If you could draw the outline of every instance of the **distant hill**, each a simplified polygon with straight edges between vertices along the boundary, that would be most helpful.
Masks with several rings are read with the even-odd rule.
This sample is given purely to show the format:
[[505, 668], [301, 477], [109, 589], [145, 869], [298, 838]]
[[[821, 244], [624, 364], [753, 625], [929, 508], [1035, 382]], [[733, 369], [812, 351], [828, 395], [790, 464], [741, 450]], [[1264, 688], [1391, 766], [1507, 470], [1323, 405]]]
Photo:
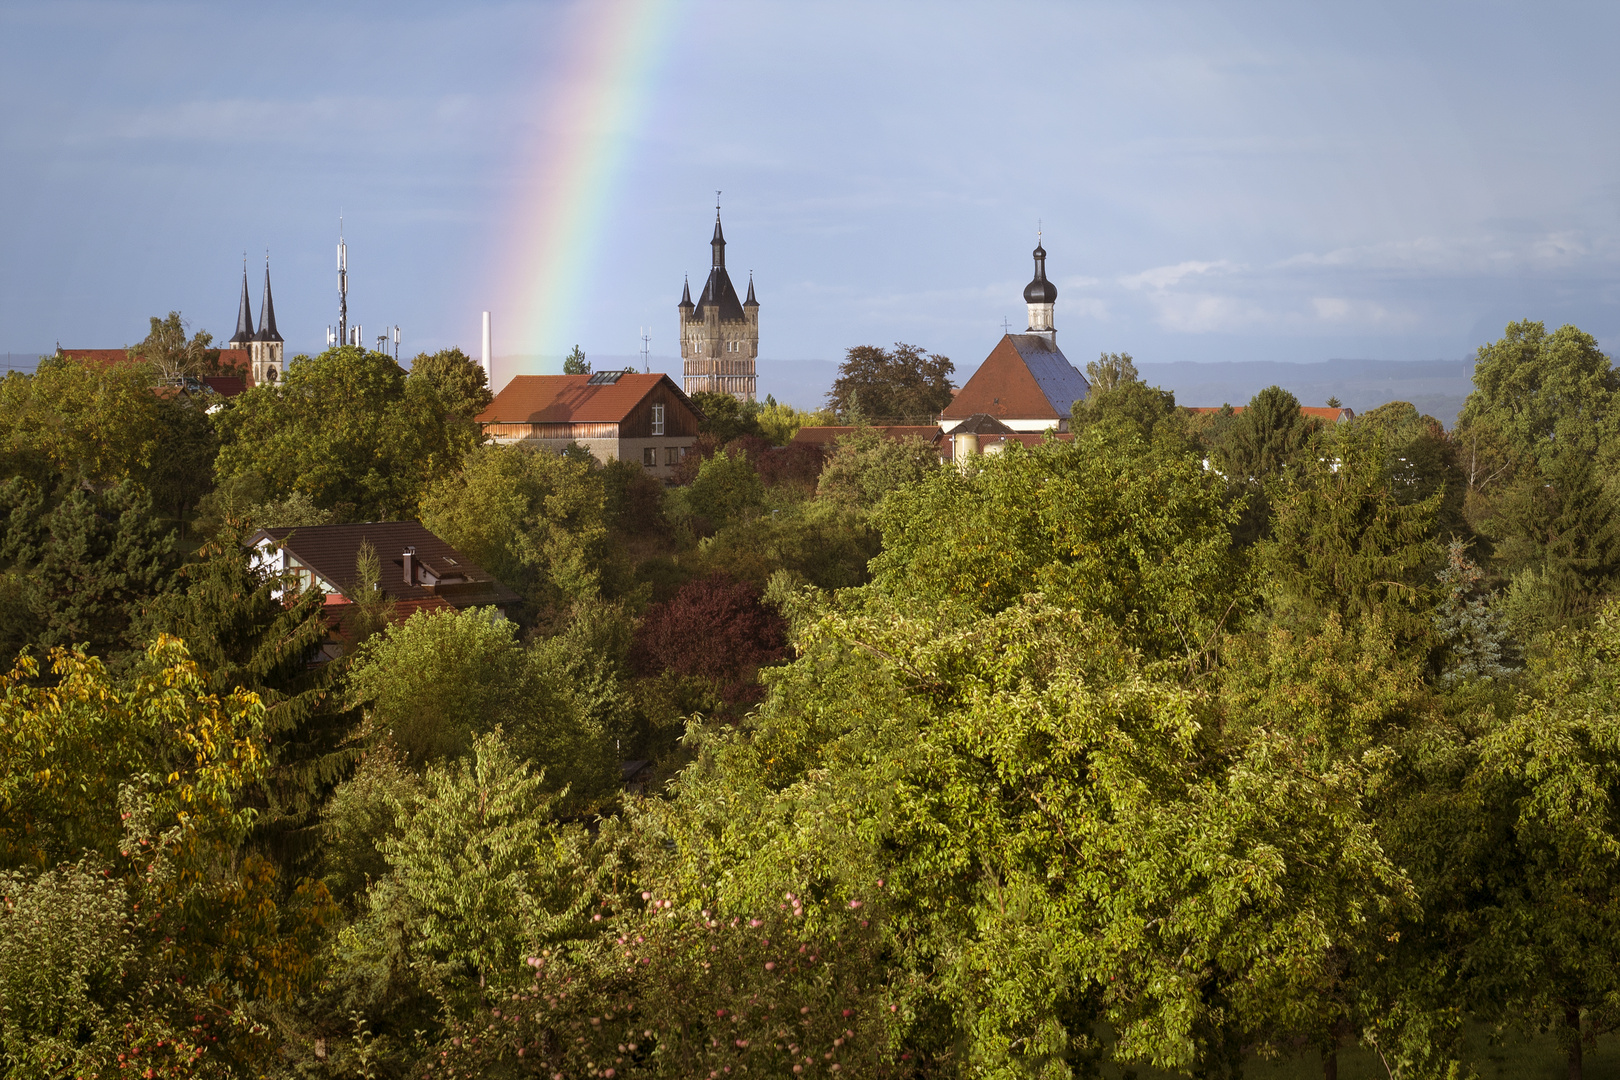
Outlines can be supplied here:
[[1274, 384], [1285, 388], [1306, 405], [1323, 405], [1331, 396], [1360, 413], [1390, 401], [1410, 401], [1422, 413], [1433, 416], [1451, 428], [1472, 388], [1473, 361], [1390, 361], [1347, 359], [1314, 363], [1253, 362], [1138, 364], [1143, 380], [1174, 392], [1178, 405], [1211, 406], [1244, 404], [1258, 391]]
[[[1342, 359], [1316, 363], [1248, 362], [1138, 364], [1141, 375], [1146, 382], [1173, 391], [1179, 404], [1193, 406], [1245, 405], [1258, 391], [1274, 384], [1284, 387], [1307, 405], [1322, 405], [1332, 396], [1360, 413], [1390, 401], [1407, 401], [1451, 427], [1472, 388], [1473, 361], [1386, 361], [1362, 359]], [[759, 359], [759, 398], [769, 395], [805, 410], [821, 408], [837, 374], [838, 361]], [[502, 373], [520, 369], [560, 371], [561, 357], [496, 357], [497, 381], [505, 382]], [[589, 355], [595, 369], [640, 365], [639, 355]], [[650, 367], [681, 379], [679, 358], [653, 355]], [[974, 369], [958, 369], [957, 380], [964, 383]]]

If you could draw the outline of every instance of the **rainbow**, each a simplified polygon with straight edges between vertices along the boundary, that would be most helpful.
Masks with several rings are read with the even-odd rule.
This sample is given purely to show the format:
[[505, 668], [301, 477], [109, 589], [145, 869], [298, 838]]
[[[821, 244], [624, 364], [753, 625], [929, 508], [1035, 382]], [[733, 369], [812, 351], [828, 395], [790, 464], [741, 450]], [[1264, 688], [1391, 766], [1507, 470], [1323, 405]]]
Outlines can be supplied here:
[[[602, 235], [621, 191], [623, 178], [657, 80], [661, 45], [671, 38], [676, 0], [587, 0], [576, 7], [567, 37], [569, 61], [546, 81], [548, 118], [526, 171], [518, 209], [508, 218], [518, 223], [509, 235], [510, 254], [500, 306], [493, 311], [497, 354], [562, 355], [573, 344], [586, 291], [603, 256]], [[520, 372], [496, 368], [497, 384]]]

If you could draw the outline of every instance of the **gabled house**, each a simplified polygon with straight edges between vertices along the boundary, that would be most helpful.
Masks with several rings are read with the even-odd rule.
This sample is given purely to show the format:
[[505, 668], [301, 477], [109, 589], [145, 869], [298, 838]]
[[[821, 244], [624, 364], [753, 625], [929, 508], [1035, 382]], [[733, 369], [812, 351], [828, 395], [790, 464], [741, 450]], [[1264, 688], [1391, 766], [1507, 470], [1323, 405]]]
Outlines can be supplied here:
[[380, 566], [379, 590], [395, 602], [395, 619], [403, 620], [416, 611], [491, 606], [503, 611], [520, 599], [516, 593], [417, 521], [402, 521], [260, 529], [244, 542], [256, 555], [256, 566], [295, 575], [302, 591], [313, 588], [322, 591], [331, 622], [341, 624], [345, 605], [352, 605], [357, 585], [357, 563], [363, 543], [369, 542], [377, 554]]
[[494, 442], [563, 451], [570, 443], [579, 443], [604, 463], [615, 459], [640, 462], [652, 475], [668, 479], [698, 436], [699, 413], [689, 398], [667, 375], [606, 371], [585, 375], [523, 375], [514, 377], [475, 419]]
[[1039, 244], [1034, 251], [1035, 273], [1024, 294], [1029, 314], [1029, 326], [1025, 333], [1004, 335], [979, 368], [940, 414], [941, 431], [949, 430], [979, 415], [993, 418], [1012, 432], [1039, 433], [1049, 429], [1067, 432], [1074, 402], [1088, 398], [1091, 389], [1084, 375], [1070, 363], [1056, 343], [1053, 318], [1057, 288], [1045, 278], [1045, 250]]

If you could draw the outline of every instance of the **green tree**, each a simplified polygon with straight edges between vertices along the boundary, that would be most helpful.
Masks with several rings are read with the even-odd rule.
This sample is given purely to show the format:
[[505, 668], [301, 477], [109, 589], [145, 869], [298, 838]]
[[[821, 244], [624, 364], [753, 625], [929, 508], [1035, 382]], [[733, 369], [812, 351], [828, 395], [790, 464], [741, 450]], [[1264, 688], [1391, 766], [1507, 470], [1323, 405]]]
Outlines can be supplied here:
[[574, 601], [600, 594], [603, 570], [610, 565], [603, 481], [590, 462], [520, 447], [480, 446], [463, 458], [460, 470], [434, 481], [422, 500], [422, 523], [538, 607], [561, 608]]
[[576, 344], [564, 360], [563, 367], [563, 375], [582, 375], [591, 373], [591, 367], [580, 347]]
[[1112, 353], [1102, 352], [1098, 361], [1088, 363], [1085, 371], [1093, 394], [1106, 393], [1130, 384], [1140, 382], [1140, 377], [1130, 353]]
[[699, 391], [692, 395], [692, 400], [699, 412], [699, 430], [701, 434], [712, 436], [717, 446], [725, 446], [735, 439], [750, 436], [763, 436], [760, 425], [761, 407], [755, 402], [744, 402], [731, 394], [723, 392]]
[[1482, 594], [1483, 572], [1469, 557], [1465, 542], [1454, 538], [1447, 547], [1447, 564], [1437, 575], [1442, 590], [1435, 611], [1435, 625], [1445, 651], [1441, 682], [1452, 683], [1474, 679], [1499, 679], [1512, 673], [1507, 664], [1510, 642], [1497, 596]]
[[252, 476], [270, 502], [302, 492], [319, 507], [356, 520], [388, 520], [415, 515], [422, 492], [436, 478], [451, 472], [478, 438], [464, 422], [457, 422], [431, 381], [415, 382], [387, 355], [343, 345], [315, 357], [295, 357], [278, 387], [257, 387], [237, 397], [219, 416], [223, 444], [216, 465], [222, 480]]
[[1492, 1018], [1558, 1033], [1568, 1056], [1569, 1075], [1576, 1080], [1582, 1075], [1582, 1045], [1620, 1025], [1620, 899], [1620, 819], [1613, 796], [1620, 783], [1620, 719], [1614, 704], [1620, 691], [1618, 611], [1610, 606], [1587, 634], [1564, 635], [1551, 655], [1531, 666], [1528, 689], [1507, 718], [1489, 726], [1475, 745], [1465, 792], [1472, 808], [1472, 826], [1485, 844], [1473, 848], [1471, 903], [1452, 919], [1466, 932], [1462, 963], [1476, 1000]]
[[1440, 491], [1413, 503], [1397, 497], [1386, 470], [1386, 453], [1380, 432], [1372, 427], [1340, 433], [1332, 462], [1308, 453], [1273, 489], [1271, 535], [1258, 546], [1256, 559], [1266, 576], [1274, 616], [1288, 622], [1301, 619], [1306, 624], [1331, 614], [1346, 622], [1372, 616], [1382, 618], [1405, 643], [1427, 646], [1434, 632], [1431, 617], [1438, 550], [1432, 531], [1442, 496]]
[[124, 676], [114, 679], [98, 661], [60, 649], [51, 654], [48, 680], [30, 658], [0, 682], [0, 868], [8, 901], [0, 915], [0, 1057], [9, 1076], [112, 1075], [124, 1069], [169, 1075], [230, 1076], [258, 1068], [265, 1046], [249, 1018], [313, 989], [314, 953], [331, 910], [322, 888], [279, 882], [274, 866], [241, 848], [253, 817], [238, 801], [263, 768], [262, 708], [250, 692], [213, 695], [177, 640], [163, 637]]
[[830, 425], [836, 423], [836, 417], [826, 409], [813, 412], [802, 411], [789, 404], [776, 402], [773, 396], [768, 395], [765, 404], [758, 415], [759, 433], [774, 446], [787, 446], [792, 440], [800, 427]]
[[264, 706], [263, 727], [268, 740], [264, 773], [248, 785], [243, 799], [256, 810], [255, 835], [288, 870], [307, 870], [312, 860], [318, 811], [357, 756], [349, 741], [359, 717], [345, 705], [338, 683], [343, 663], [311, 663], [329, 637], [320, 590], [297, 592], [292, 580], [256, 566], [240, 530], [224, 530], [178, 571], [175, 588], [148, 605], [140, 621], [140, 636], [149, 639], [163, 633], [194, 643], [191, 650], [211, 692], [224, 695], [240, 689], [254, 692]]
[[[1092, 1034], [1104, 1022], [1119, 1032], [1118, 1056], [1180, 1070], [1217, 1070], [1253, 1032], [1284, 1023], [1320, 995], [1325, 940], [1344, 941], [1406, 908], [1410, 890], [1379, 850], [1358, 804], [1363, 777], [1347, 770], [1294, 771], [1263, 732], [1249, 743], [1207, 744], [1220, 723], [1202, 696], [1121, 646], [1113, 626], [1032, 598], [987, 621], [877, 596], [857, 610], [800, 612], [797, 662], [772, 674], [770, 699], [738, 730], [703, 727], [689, 735], [700, 751], [672, 803], [656, 807], [671, 858], [651, 894], [698, 898], [722, 912], [766, 911], [801, 895], [872, 921], [886, 946], [865, 984], [890, 1005], [883, 1060], [916, 1061], [943, 1074], [1066, 1076], [1091, 1072], [1103, 1051]], [[839, 1003], [857, 1015], [863, 1002], [852, 995]], [[840, 964], [842, 948], [829, 941], [832, 966]]]
[[447, 409], [447, 415], [458, 420], [469, 421], [493, 401], [485, 370], [457, 347], [430, 353], [419, 354], [411, 363], [408, 380], [422, 380], [432, 386]]
[[502, 726], [514, 751], [546, 771], [550, 790], [570, 787], [574, 804], [586, 806], [609, 790], [617, 777], [617, 760], [603, 731], [584, 717], [566, 682], [553, 677], [547, 665], [536, 663], [517, 641], [515, 625], [488, 609], [419, 612], [403, 623], [395, 623], [358, 649], [347, 679], [354, 700], [365, 704], [374, 740], [397, 748], [415, 766], [469, 754], [476, 737]]
[[870, 511], [875, 508], [892, 492], [907, 484], [921, 480], [940, 468], [939, 453], [934, 446], [915, 436], [894, 440], [875, 430], [862, 428], [839, 437], [818, 481], [817, 499], [843, 507]]
[[0, 461], [6, 468], [5, 476], [24, 476], [43, 486], [54, 476], [98, 488], [124, 481], [137, 483], [155, 495], [168, 496], [176, 472], [192, 472], [194, 484], [207, 480], [210, 446], [198, 428], [207, 422], [195, 401], [155, 394], [152, 370], [143, 364], [122, 364], [99, 367], [73, 359], [47, 358], [32, 376], [15, 372], [0, 380]]
[[684, 503], [690, 512], [704, 517], [718, 525], [743, 519], [761, 507], [764, 501], [764, 486], [743, 452], [732, 452], [722, 449], [701, 463], [697, 475], [684, 492]]
[[899, 489], [882, 503], [875, 518], [883, 534], [883, 551], [873, 561], [874, 589], [931, 603], [952, 602], [984, 614], [1006, 610], [1030, 592], [1114, 625], [1124, 642], [1153, 658], [1203, 656], [1227, 623], [1248, 601], [1228, 531], [1238, 511], [1226, 503], [1222, 483], [1191, 456], [1157, 453], [1137, 439], [1121, 440], [1093, 427], [1070, 443], [1047, 442], [1029, 452], [1018, 446], [984, 460], [978, 470], [936, 469], [920, 482]]
[[213, 337], [207, 330], [199, 330], [187, 340], [187, 324], [178, 311], [170, 311], [166, 318], [150, 317], [150, 332], [142, 342], [126, 350], [130, 358], [150, 365], [161, 381], [173, 382], [188, 376], [219, 374], [219, 349], [211, 348]]
[[1312, 435], [1321, 428], [1319, 422], [1302, 414], [1298, 400], [1280, 387], [1273, 386], [1259, 392], [1238, 415], [1214, 448], [1221, 468], [1233, 480], [1239, 483], [1263, 483], [1283, 474], [1289, 467], [1298, 463], [1310, 452]]
[[1122, 437], [1134, 436], [1151, 443], [1158, 436], [1172, 437], [1183, 449], [1190, 451], [1191, 443], [1182, 414], [1177, 410], [1173, 393], [1150, 386], [1133, 377], [1107, 389], [1099, 389], [1094, 383], [1092, 395], [1072, 411], [1071, 430], [1077, 432], [1095, 425], [1120, 429]]
[[[142, 607], [170, 588], [177, 562], [173, 533], [153, 516], [150, 497], [131, 483], [118, 484], [97, 495], [77, 487], [44, 513], [45, 499], [37, 492], [31, 499], [19, 489], [20, 480], [13, 480], [6, 490], [13, 498], [12, 525], [5, 547], [21, 580], [21, 592], [38, 628], [38, 643], [45, 645], [82, 644], [100, 656], [138, 646], [131, 631]], [[22, 515], [33, 516], [26, 524], [17, 519]]]
[[876, 346], [864, 345], [850, 348], [827, 397], [828, 407], [842, 418], [857, 413], [871, 420], [890, 423], [931, 423], [950, 402], [952, 395], [951, 377], [955, 366], [947, 357], [926, 352], [919, 347], [897, 342], [891, 351]]
[[1500, 340], [1479, 348], [1474, 377], [1475, 386], [1458, 419], [1458, 433], [1466, 444], [1477, 433], [1500, 442], [1512, 469], [1538, 468], [1547, 472], [1564, 453], [1602, 457], [1606, 465], [1612, 463], [1615, 430], [1614, 395], [1620, 381], [1592, 336], [1568, 324], [1548, 335], [1543, 323], [1527, 320], [1509, 324]]

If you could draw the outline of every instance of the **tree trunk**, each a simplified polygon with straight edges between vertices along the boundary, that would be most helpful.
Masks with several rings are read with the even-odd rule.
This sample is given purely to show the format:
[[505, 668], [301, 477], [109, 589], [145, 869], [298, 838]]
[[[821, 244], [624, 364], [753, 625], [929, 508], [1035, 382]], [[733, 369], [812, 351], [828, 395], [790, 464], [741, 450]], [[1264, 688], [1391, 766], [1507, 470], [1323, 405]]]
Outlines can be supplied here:
[[1323, 1080], [1338, 1080], [1337, 1044], [1331, 1048], [1324, 1051], [1322, 1060], [1323, 1066]]
[[1572, 1034], [1568, 1056], [1568, 1080], [1583, 1080], [1582, 1022], [1578, 1008], [1566, 1008], [1565, 1017], [1566, 1026]]

